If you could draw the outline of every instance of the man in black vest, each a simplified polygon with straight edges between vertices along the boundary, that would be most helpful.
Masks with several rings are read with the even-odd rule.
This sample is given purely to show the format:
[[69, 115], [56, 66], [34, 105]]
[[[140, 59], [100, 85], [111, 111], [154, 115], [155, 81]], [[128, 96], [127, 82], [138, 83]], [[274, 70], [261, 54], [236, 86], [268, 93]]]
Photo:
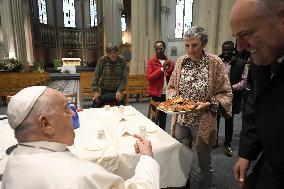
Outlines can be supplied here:
[[[222, 46], [222, 54], [218, 56], [221, 58], [224, 63], [224, 65], [231, 83], [231, 85], [233, 93], [233, 98], [232, 117], [225, 118], [225, 132], [224, 151], [226, 156], [231, 157], [232, 157], [233, 153], [232, 149], [231, 148], [231, 144], [233, 132], [233, 126], [234, 114], [236, 114], [240, 113], [242, 105], [243, 90], [244, 90], [246, 83], [247, 75], [248, 71], [246, 66], [246, 62], [244, 60], [240, 59], [235, 56], [234, 49], [234, 43], [231, 41], [225, 41]], [[219, 114], [217, 120], [218, 122], [217, 127], [219, 132], [219, 127], [220, 117]], [[218, 144], [218, 136], [217, 138], [216, 145]]]

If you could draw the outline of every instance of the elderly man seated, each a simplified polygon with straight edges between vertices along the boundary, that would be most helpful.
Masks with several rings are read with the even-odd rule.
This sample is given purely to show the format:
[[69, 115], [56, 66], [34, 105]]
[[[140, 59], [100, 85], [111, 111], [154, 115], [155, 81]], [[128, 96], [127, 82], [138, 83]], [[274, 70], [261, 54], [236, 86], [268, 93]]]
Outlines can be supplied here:
[[124, 105], [125, 103], [123, 97], [123, 91], [125, 88], [127, 81], [127, 66], [126, 61], [124, 57], [118, 54], [118, 47], [110, 43], [106, 47], [106, 55], [101, 57], [98, 62], [96, 66], [95, 72], [92, 85], [94, 93], [93, 100], [93, 107], [98, 108], [96, 107], [101, 107], [107, 104], [114, 105]]
[[33, 189], [50, 189], [54, 188], [67, 189], [86, 189], [90, 188], [95, 189], [105, 189], [142, 188], [148, 188], [159, 189], [159, 166], [153, 158], [152, 147], [150, 141], [140, 136], [134, 136], [138, 139], [135, 144], [135, 152], [141, 154], [140, 160], [137, 165], [134, 177], [124, 181], [121, 177], [108, 172], [100, 166], [94, 163], [79, 158], [72, 154], [67, 148], [68, 145], [73, 145], [75, 136], [72, 119], [73, 112], [69, 107], [66, 99], [63, 94], [53, 89], [42, 86], [33, 86], [22, 90], [12, 97], [8, 107], [8, 120], [11, 127], [15, 132], [15, 136], [18, 142], [17, 148], [12, 152], [7, 163], [3, 176], [2, 189]]

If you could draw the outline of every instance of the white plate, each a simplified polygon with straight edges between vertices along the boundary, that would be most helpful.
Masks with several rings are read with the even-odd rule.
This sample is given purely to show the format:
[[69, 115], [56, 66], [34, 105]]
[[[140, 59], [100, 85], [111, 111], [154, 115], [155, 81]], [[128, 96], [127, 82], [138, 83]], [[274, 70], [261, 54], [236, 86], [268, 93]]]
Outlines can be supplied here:
[[123, 116], [124, 115], [128, 116], [135, 115], [135, 113], [136, 112], [127, 110], [123, 112]]
[[153, 126], [149, 127], [146, 127], [146, 133], [152, 133], [157, 132], [158, 128], [152, 127]]

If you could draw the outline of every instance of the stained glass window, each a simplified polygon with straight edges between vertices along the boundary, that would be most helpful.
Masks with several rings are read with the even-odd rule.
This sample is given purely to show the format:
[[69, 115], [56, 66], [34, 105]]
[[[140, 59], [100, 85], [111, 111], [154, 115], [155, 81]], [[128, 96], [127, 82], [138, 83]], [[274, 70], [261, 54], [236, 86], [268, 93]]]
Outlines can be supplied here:
[[188, 28], [192, 26], [192, 17], [193, 13], [192, 12], [193, 4], [193, 0], [177, 0], [176, 3], [176, 21], [175, 34], [175, 38], [182, 38], [183, 35], [185, 31], [187, 31]]
[[39, 19], [40, 23], [47, 24], [47, 17], [46, 4], [45, 0], [38, 0], [39, 15]]
[[121, 28], [122, 32], [126, 31], [126, 26], [127, 28], [126, 23], [126, 19], [124, 13], [121, 18]]
[[97, 14], [96, 1], [94, 0], [90, 0], [90, 18], [91, 18], [90, 20], [91, 24], [90, 22], [91, 27], [96, 26], [97, 26]]
[[64, 26], [67, 27], [76, 27], [75, 20], [75, 7], [74, 0], [63, 0], [63, 5], [64, 21]]

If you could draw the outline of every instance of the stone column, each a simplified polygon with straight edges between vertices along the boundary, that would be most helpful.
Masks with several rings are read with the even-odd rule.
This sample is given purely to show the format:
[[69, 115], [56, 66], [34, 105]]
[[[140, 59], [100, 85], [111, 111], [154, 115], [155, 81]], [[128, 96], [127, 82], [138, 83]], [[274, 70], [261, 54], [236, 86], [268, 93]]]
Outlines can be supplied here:
[[229, 14], [232, 7], [235, 1], [236, 0], [213, 0], [209, 1], [205, 0], [201, 0], [199, 1], [195, 1], [196, 5], [195, 6], [196, 16], [194, 20], [196, 20], [195, 24], [197, 24], [204, 27], [207, 31], [209, 36], [209, 40], [207, 45], [206, 48], [210, 53], [219, 54], [221, 51], [221, 45], [224, 41], [228, 40], [232, 40], [230, 27], [229, 24]]
[[114, 44], [119, 46], [120, 45], [122, 41], [121, 22], [121, 13], [123, 9], [123, 4], [122, 0], [104, 0], [103, 3], [104, 26], [104, 38], [105, 44], [110, 42]]
[[1, 5], [1, 17], [6, 19], [2, 19], [3, 28], [3, 35], [5, 54], [6, 57], [15, 57], [22, 61], [24, 62], [22, 63], [27, 63], [27, 59], [26, 44], [24, 28], [24, 21], [23, 6], [22, 1], [16, 0], [2, 0]]
[[219, 41], [218, 39], [216, 49], [219, 55], [221, 52], [221, 47], [223, 42], [229, 40], [235, 42], [235, 38], [233, 37], [232, 36], [230, 25], [230, 19], [229, 15], [233, 5], [235, 2], [235, 0], [221, 0], [220, 21], [219, 19], [220, 24], [219, 27], [219, 31], [217, 31], [219, 36], [218, 37]]
[[149, 58], [154, 55], [153, 45], [156, 40], [160, 39], [160, 0], [131, 0], [131, 26], [132, 30], [131, 34], [132, 48], [132, 58], [130, 63], [129, 70], [131, 75], [136, 74], [145, 74], [146, 63]]
[[24, 24], [25, 36], [26, 42], [27, 60], [29, 64], [29, 65], [33, 65], [34, 61], [35, 63], [34, 50], [32, 32], [31, 19], [31, 15], [29, 7], [29, 0], [23, 0]]
[[208, 43], [206, 47], [207, 51], [211, 53], [215, 53], [216, 35], [216, 26], [218, 26], [218, 19], [217, 21], [218, 13], [218, 9], [219, 1], [221, 0], [213, 0], [209, 1], [205, 0], [199, 0], [201, 1], [195, 1], [195, 3], [199, 4], [195, 7], [198, 7], [198, 11], [197, 14], [198, 14], [197, 18], [197, 22], [196, 24], [201, 26], [205, 28], [208, 34], [209, 38], [209, 39]]
[[165, 42], [167, 42], [168, 38], [168, 18], [170, 10], [169, 6], [168, 8], [167, 0], [162, 0], [161, 3], [161, 39]]

